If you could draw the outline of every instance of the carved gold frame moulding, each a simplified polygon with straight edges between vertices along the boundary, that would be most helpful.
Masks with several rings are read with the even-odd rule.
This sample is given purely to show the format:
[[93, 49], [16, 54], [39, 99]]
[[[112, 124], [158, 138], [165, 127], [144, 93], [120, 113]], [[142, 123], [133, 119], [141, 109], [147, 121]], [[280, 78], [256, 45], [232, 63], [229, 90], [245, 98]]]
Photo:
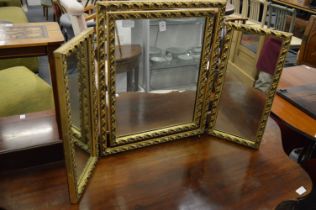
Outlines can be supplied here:
[[[93, 29], [88, 29], [63, 45], [54, 52], [56, 68], [56, 74], [58, 85], [58, 91], [61, 123], [62, 135], [67, 173], [70, 197], [71, 203], [77, 203], [83, 192], [91, 175], [92, 171], [96, 164], [98, 157], [98, 130], [97, 91], [95, 81], [94, 48], [94, 33]], [[68, 58], [75, 52], [80, 58], [77, 67], [80, 76], [79, 83], [80, 105], [80, 113], [81, 117], [85, 115], [82, 121], [79, 129], [72, 125], [68, 71]], [[80, 176], [76, 174], [77, 165], [75, 159], [75, 145], [77, 145], [85, 150], [90, 156]], [[81, 140], [81, 138], [85, 138], [85, 140]], [[84, 143], [88, 141], [91, 143]]]
[[[100, 125], [101, 145], [100, 151], [102, 155], [106, 155], [170, 141], [203, 133], [205, 128], [207, 110], [209, 102], [207, 92], [213, 81], [213, 77], [218, 56], [220, 37], [219, 35], [225, 9], [225, 1], [174, 1], [136, 2], [99, 2], [97, 8], [97, 25], [99, 73]], [[204, 17], [206, 21], [203, 40], [203, 48], [202, 52], [194, 113], [193, 122], [136, 134], [119, 137], [116, 136], [116, 112], [115, 108], [116, 102], [115, 77], [116, 70], [115, 67], [115, 21], [126, 19], [148, 19], [171, 18], [179, 18], [183, 17]], [[107, 99], [107, 89], [109, 93], [109, 103], [108, 108], [106, 103]], [[108, 132], [109, 136], [110, 145], [108, 144], [107, 137]], [[105, 64], [106, 57], [109, 61]], [[213, 49], [211, 53], [210, 49]]]
[[[58, 89], [62, 134], [71, 203], [77, 203], [83, 192], [98, 158], [98, 144], [102, 155], [107, 155], [165, 142], [203, 133], [206, 126], [206, 117], [209, 104], [213, 104], [210, 113], [210, 122], [207, 128], [207, 133], [254, 148], [258, 148], [264, 131], [284, 62], [286, 53], [289, 47], [291, 36], [290, 34], [272, 30], [243, 25], [226, 23], [225, 28], [227, 32], [221, 54], [219, 50], [220, 42], [220, 34], [222, 27], [226, 1], [220, 0], [216, 1], [204, 0], [175, 0], [173, 1], [150, 1], [98, 2], [97, 7], [97, 50], [98, 72], [95, 71], [94, 42], [94, 34], [93, 29], [89, 29], [74, 38], [55, 51], [56, 73], [58, 84]], [[114, 55], [115, 49], [115, 20], [129, 19], [172, 18], [175, 17], [206, 17], [202, 52], [193, 121], [192, 123], [175, 126], [123, 137], [116, 137], [115, 94], [115, 59]], [[273, 35], [283, 40], [282, 48], [271, 88], [267, 95], [267, 99], [255, 140], [251, 141], [214, 129], [217, 115], [218, 104], [222, 91], [233, 29], [244, 32], [253, 32], [263, 35]], [[82, 121], [79, 128], [72, 125], [67, 66], [67, 59], [74, 51], [78, 51], [82, 56], [78, 65], [81, 76], [80, 83], [80, 108]], [[89, 160], [80, 176], [76, 175], [76, 167], [74, 145], [78, 146], [91, 154]], [[214, 81], [214, 73], [218, 66], [218, 80]], [[215, 95], [212, 99], [210, 94], [214, 86]], [[98, 83], [94, 80], [96, 72], [98, 74]]]
[[[219, 67], [218, 79], [214, 84], [214, 97], [211, 102], [212, 106], [210, 112], [209, 124], [207, 130], [208, 133], [218, 137], [244, 145], [250, 147], [255, 148], [259, 148], [268, 119], [272, 106], [273, 101], [283, 68], [285, 60], [290, 44], [292, 34], [288, 33], [260, 27], [254, 25], [250, 25], [231, 23], [227, 22], [225, 25], [226, 32], [223, 49], [222, 49], [220, 62]], [[255, 140], [250, 140], [215, 129], [216, 120], [217, 118], [219, 101], [221, 96], [225, 79], [225, 75], [228, 61], [230, 47], [234, 30], [235, 31], [239, 31], [244, 33], [249, 32], [254, 33], [260, 35], [271, 35], [283, 41], [279, 56], [279, 58], [276, 66], [276, 70], [273, 76], [273, 80], [269, 90], [266, 95], [267, 96], [263, 111], [256, 134]]]

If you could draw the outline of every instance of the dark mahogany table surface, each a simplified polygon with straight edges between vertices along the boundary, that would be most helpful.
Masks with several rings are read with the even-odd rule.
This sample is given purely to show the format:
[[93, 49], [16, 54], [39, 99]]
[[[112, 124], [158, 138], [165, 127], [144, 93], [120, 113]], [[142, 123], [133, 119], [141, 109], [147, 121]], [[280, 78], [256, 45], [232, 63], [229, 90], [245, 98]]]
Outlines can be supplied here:
[[[280, 96], [276, 95], [273, 104], [272, 109], [272, 113], [274, 114], [283, 121], [297, 129], [297, 130], [310, 137], [316, 139], [316, 120]], [[278, 88], [285, 88], [303, 85], [315, 84], [316, 80], [316, 69], [303, 65], [298, 66], [290, 67], [284, 69], [282, 74]]]
[[56, 124], [55, 114], [54, 110], [45, 111], [30, 113], [23, 115], [17, 115], [6, 117], [0, 117], [0, 154], [5, 153], [21, 150], [29, 149], [35, 147], [52, 144], [61, 143], [58, 133], [57, 122]]
[[103, 209], [190, 209], [238, 209], [242, 210], [265, 209], [272, 209], [282, 201], [298, 197], [295, 190], [301, 186], [305, 187], [308, 194], [311, 189], [311, 182], [309, 177], [298, 164], [288, 158], [282, 149], [280, 131], [275, 122], [269, 119], [260, 149], [256, 150], [247, 148], [210, 136], [204, 135], [149, 147], [102, 158], [98, 163], [80, 205], [71, 205], [69, 201], [65, 168], [61, 162], [36, 168], [12, 172], [0, 172], [0, 207], [7, 209]]

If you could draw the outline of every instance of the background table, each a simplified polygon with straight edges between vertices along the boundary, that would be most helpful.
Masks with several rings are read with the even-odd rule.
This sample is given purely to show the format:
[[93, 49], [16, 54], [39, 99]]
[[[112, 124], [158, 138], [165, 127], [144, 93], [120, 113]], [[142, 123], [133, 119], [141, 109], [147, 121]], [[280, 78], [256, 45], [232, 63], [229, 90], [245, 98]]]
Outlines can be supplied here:
[[12, 24], [0, 24], [0, 59], [6, 58], [27, 57], [42, 56], [47, 55], [48, 57], [50, 68], [51, 80], [54, 94], [55, 108], [58, 125], [60, 125], [59, 120], [58, 96], [57, 93], [57, 83], [55, 73], [55, 64], [53, 54], [54, 50], [58, 48], [64, 41], [64, 38], [59, 26], [58, 23], [52, 22], [40, 22], [38, 23]]
[[[301, 164], [302, 168], [307, 172], [315, 185], [316, 181], [316, 172], [315, 167], [316, 163], [316, 159], [312, 156], [316, 139], [316, 120], [311, 117], [306, 113], [302, 111], [288, 101], [277, 95], [275, 96], [272, 108], [272, 115], [277, 121], [282, 131], [282, 143], [284, 151], [289, 155], [294, 148], [304, 148], [298, 160]], [[316, 78], [316, 69], [301, 65], [302, 66], [297, 66], [285, 68], [280, 79], [279, 88], [284, 88], [302, 85], [315, 84]], [[312, 191], [306, 198], [299, 200], [299, 206], [303, 209], [309, 209], [316, 206], [316, 190], [314, 187]]]
[[[311, 117], [306, 113], [299, 109], [295, 106], [280, 96], [276, 95], [273, 104], [272, 109], [272, 113], [277, 116], [286, 123], [294, 127], [299, 131], [312, 138], [316, 138], [316, 120]], [[278, 88], [284, 88], [302, 85], [314, 84], [316, 81], [316, 69], [303, 65], [297, 66], [285, 68], [282, 74]]]
[[19, 115], [6, 117], [2, 117], [0, 120], [0, 171], [15, 170], [19, 168], [23, 168], [46, 163], [59, 161], [63, 159], [63, 155], [62, 142], [59, 138], [57, 125], [55, 116], [55, 112], [52, 110], [50, 111], [45, 111], [25, 114], [23, 118]]

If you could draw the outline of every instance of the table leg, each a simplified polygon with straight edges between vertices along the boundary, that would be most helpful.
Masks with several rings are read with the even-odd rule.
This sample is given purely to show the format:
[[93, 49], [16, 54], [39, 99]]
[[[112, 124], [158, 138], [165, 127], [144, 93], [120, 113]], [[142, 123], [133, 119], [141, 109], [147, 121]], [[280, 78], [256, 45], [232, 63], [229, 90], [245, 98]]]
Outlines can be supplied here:
[[57, 86], [56, 72], [54, 56], [53, 53], [60, 45], [53, 45], [47, 47], [48, 56], [50, 71], [52, 87], [53, 91], [55, 108], [56, 118], [58, 129], [59, 136], [61, 137], [61, 124], [60, 115], [59, 102]]
[[134, 90], [133, 85], [133, 71], [128, 70], [127, 73], [127, 91], [133, 91]]
[[137, 64], [134, 69], [135, 73], [134, 71], [134, 91], [138, 91], [138, 87], [139, 73], [139, 65]]

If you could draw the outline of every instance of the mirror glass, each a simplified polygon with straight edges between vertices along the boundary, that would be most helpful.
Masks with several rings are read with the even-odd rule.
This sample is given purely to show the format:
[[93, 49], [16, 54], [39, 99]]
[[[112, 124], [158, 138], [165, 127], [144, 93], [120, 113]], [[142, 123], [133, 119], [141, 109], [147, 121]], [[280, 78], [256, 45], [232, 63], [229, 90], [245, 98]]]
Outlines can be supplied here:
[[58, 85], [58, 92], [63, 143], [64, 147], [65, 161], [67, 170], [68, 183], [71, 203], [76, 203], [78, 202], [84, 190], [92, 170], [94, 169], [98, 156], [98, 146], [97, 141], [98, 129], [97, 124], [98, 116], [97, 99], [96, 79], [95, 74], [96, 74], [94, 52], [94, 29], [88, 29], [63, 45], [54, 52], [56, 67], [56, 73]]
[[221, 95], [219, 100], [217, 117], [215, 126], [215, 130], [221, 131], [247, 140], [256, 141], [257, 133], [268, 97], [267, 95], [270, 89], [277, 64], [279, 59], [283, 41], [275, 36], [269, 35], [259, 35], [252, 32], [245, 33], [238, 31], [234, 31], [233, 34], [230, 53]]
[[200, 65], [202, 40], [204, 36], [204, 30], [205, 18], [172, 18], [168, 19], [137, 19], [115, 20], [115, 37], [116, 47], [115, 51], [116, 67], [116, 127], [117, 136], [122, 136], [139, 133], [152, 130], [159, 128], [164, 128], [187, 123], [192, 123], [194, 111], [196, 94]]
[[89, 72], [87, 66], [87, 61], [82, 60], [88, 58], [87, 44], [85, 41], [82, 45], [74, 49], [67, 58], [67, 67], [69, 94], [69, 100], [71, 119], [71, 128], [73, 141], [74, 151], [74, 160], [76, 165], [75, 170], [75, 175], [77, 180], [80, 180], [80, 177], [89, 159], [90, 155], [90, 150], [89, 145], [91, 145], [90, 128], [90, 106], [89, 102], [90, 98], [89, 89]]

